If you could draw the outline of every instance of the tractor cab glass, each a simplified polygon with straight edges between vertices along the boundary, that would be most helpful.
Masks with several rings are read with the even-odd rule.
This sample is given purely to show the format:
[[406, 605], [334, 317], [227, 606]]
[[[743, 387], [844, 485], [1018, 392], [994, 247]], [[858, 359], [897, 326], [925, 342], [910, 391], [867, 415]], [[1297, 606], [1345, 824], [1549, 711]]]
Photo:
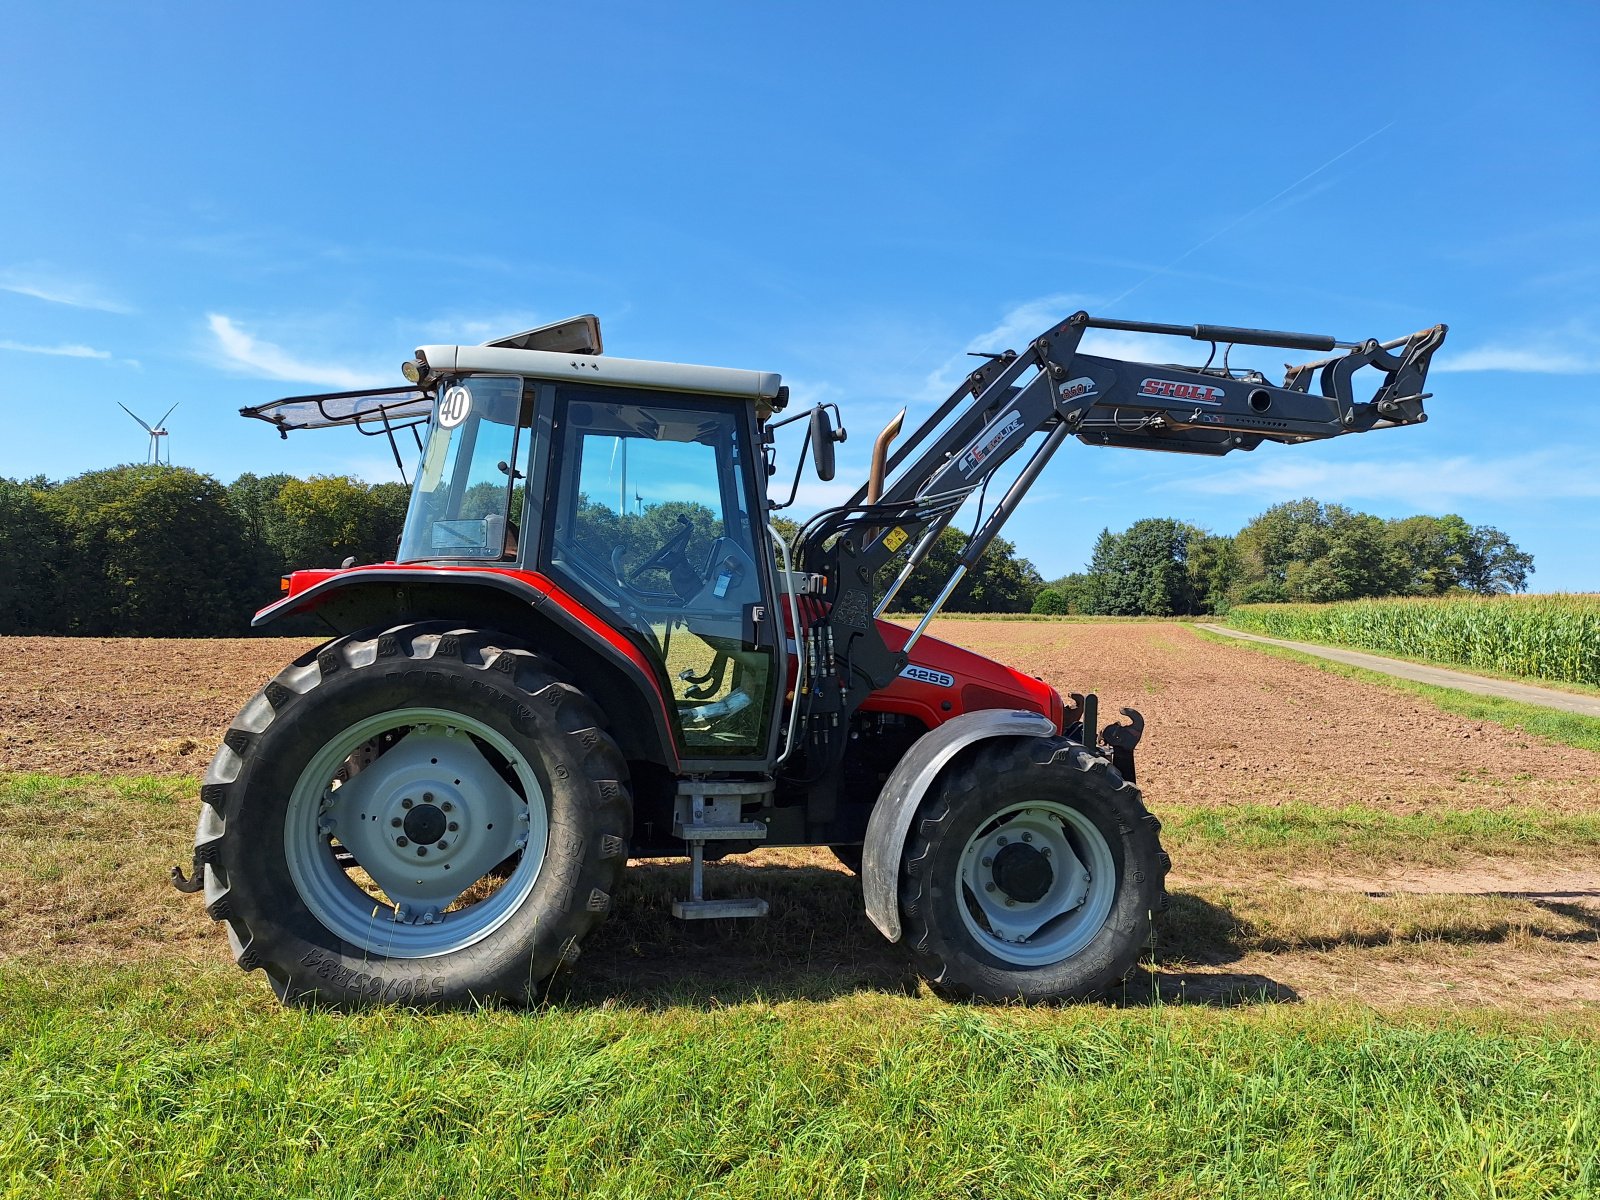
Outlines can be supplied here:
[[518, 460], [527, 458], [532, 402], [524, 397], [524, 382], [517, 377], [475, 376], [443, 383], [413, 490], [399, 553], [400, 561], [515, 558], [525, 491], [525, 465]]
[[773, 630], [756, 532], [747, 413], [736, 402], [594, 389], [558, 389], [555, 422], [557, 472], [545, 521], [546, 562], [613, 623], [639, 633], [663, 667], [676, 705], [686, 757], [762, 757], [766, 752], [775, 671]]

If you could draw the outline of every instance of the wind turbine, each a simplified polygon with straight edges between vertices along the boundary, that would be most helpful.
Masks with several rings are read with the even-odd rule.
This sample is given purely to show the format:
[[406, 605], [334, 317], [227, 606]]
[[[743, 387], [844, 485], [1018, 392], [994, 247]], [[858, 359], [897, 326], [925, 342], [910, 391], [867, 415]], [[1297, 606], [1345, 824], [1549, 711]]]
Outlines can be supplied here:
[[166, 420], [179, 404], [175, 403], [152, 427], [125, 406], [118, 402], [120, 407], [150, 434], [150, 440], [147, 463], [159, 465], [171, 465], [169, 443], [164, 461], [162, 457], [162, 440], [170, 435], [164, 425]]

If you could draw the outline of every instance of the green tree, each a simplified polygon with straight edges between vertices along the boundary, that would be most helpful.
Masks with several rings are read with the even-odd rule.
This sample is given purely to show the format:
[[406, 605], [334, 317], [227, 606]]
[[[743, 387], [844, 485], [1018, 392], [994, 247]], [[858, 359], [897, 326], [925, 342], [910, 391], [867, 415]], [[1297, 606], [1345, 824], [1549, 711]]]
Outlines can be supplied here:
[[289, 569], [281, 548], [285, 541], [285, 520], [277, 501], [279, 492], [294, 476], [280, 473], [261, 477], [246, 472], [227, 487], [228, 502], [240, 523], [247, 548], [252, 592], [263, 604], [277, 593], [277, 580]]
[[[390, 561], [395, 558], [409, 505], [411, 492], [406, 485], [396, 482], [385, 482], [369, 485], [372, 526], [371, 536], [374, 562]], [[513, 520], [521, 521], [522, 486], [519, 482], [513, 497]]]
[[1059, 590], [1046, 585], [1037, 593], [1030, 611], [1035, 614], [1046, 615], [1066, 615], [1070, 610], [1068, 598]]
[[[949, 612], [1028, 612], [1044, 580], [1029, 560], [1017, 556], [1014, 544], [996, 536], [944, 606]], [[900, 611], [923, 611], [932, 605], [954, 571], [968, 539], [965, 533], [948, 527], [936, 538], [927, 555], [895, 598], [893, 607]], [[878, 580], [879, 595], [899, 574], [900, 564], [893, 561]]]
[[1185, 566], [1192, 594], [1198, 598], [1198, 611], [1216, 613], [1226, 611], [1229, 592], [1240, 575], [1241, 569], [1233, 538], [1195, 530], [1190, 538]]
[[[1045, 584], [1036, 598], [1032, 612], [1057, 614], [1082, 614], [1094, 611], [1091, 604], [1092, 582], [1090, 576], [1084, 573], [1073, 573]], [[1048, 593], [1052, 598], [1047, 601], [1042, 600]], [[1051, 607], [1041, 608], [1041, 601]]]
[[241, 523], [228, 502], [226, 489], [214, 478], [183, 468], [150, 465], [121, 467], [85, 473], [44, 493], [67, 541], [62, 576], [70, 612], [63, 623], [67, 632], [104, 635], [193, 635], [243, 632], [254, 604], [247, 598], [251, 581], [248, 546]]
[[36, 634], [56, 632], [61, 628], [61, 580], [63, 531], [45, 493], [49, 485], [41, 478], [26, 481], [0, 480], [0, 634]]
[[1381, 519], [1334, 504], [1325, 505], [1309, 498], [1273, 506], [1247, 524], [1235, 538], [1239, 572], [1233, 584], [1233, 599], [1248, 603], [1264, 599], [1321, 602], [1394, 594], [1404, 587], [1405, 566]]
[[1473, 528], [1473, 542], [1462, 580], [1463, 586], [1485, 595], [1526, 591], [1528, 575], [1534, 572], [1533, 556], [1521, 550], [1500, 530], [1484, 525]]
[[404, 510], [395, 503], [404, 490], [400, 485], [378, 485], [389, 490], [379, 492], [358, 480], [346, 476], [330, 475], [284, 481], [274, 500], [275, 513], [268, 524], [269, 534], [286, 570], [338, 567], [347, 558], [353, 557], [359, 564], [393, 560]]
[[[1169, 518], [1154, 518], [1137, 521], [1120, 535], [1104, 529], [1096, 544], [1090, 565], [1093, 611], [1105, 615], [1185, 615], [1202, 611], [1203, 595], [1197, 587], [1190, 561], [1191, 548], [1209, 535], [1191, 525]], [[1209, 571], [1215, 556], [1208, 548], [1204, 569]]]

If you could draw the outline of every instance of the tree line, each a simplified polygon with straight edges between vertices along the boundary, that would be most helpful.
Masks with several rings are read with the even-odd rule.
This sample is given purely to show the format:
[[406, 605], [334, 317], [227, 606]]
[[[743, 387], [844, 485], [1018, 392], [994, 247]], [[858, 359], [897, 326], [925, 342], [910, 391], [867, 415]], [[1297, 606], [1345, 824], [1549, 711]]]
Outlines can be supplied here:
[[250, 615], [279, 596], [279, 576], [295, 568], [336, 567], [350, 556], [363, 563], [394, 558], [409, 492], [399, 483], [368, 484], [342, 476], [242, 475], [230, 485], [187, 468], [145, 465], [88, 472], [64, 482], [0, 479], [0, 633], [114, 636], [231, 635], [247, 632]]
[[[230, 484], [183, 467], [126, 466], [86, 473], [63, 482], [0, 479], [0, 634], [65, 634], [102, 636], [229, 635], [247, 632], [250, 615], [279, 596], [278, 578], [289, 570], [393, 559], [405, 515], [409, 491], [399, 483], [368, 484], [345, 476], [242, 475]], [[1374, 596], [1525, 591], [1533, 559], [1492, 526], [1472, 526], [1456, 514], [1388, 520], [1307, 499], [1271, 507], [1229, 538], [1168, 517], [1138, 521], [1120, 533], [1103, 530], [1085, 570], [1048, 583], [1011, 542], [997, 537], [945, 605], [950, 612], [1181, 615], [1220, 612], [1235, 603], [1338, 600]], [[947, 528], [895, 598], [896, 611], [925, 611], [948, 580], [966, 538]], [[618, 525], [610, 544], [651, 548], [663, 542], [684, 518], [697, 525], [711, 522], [691, 507], [666, 505], [626, 518], [598, 509], [591, 517]], [[794, 524], [777, 517], [779, 531], [792, 538]], [[885, 589], [898, 572], [893, 566], [878, 583]], [[709, 545], [710, 531], [697, 529], [697, 541]]]
[[1250, 521], [1235, 536], [1215, 535], [1185, 522], [1167, 518], [1142, 519], [1120, 533], [1102, 530], [1086, 570], [1043, 585], [1034, 596], [1032, 612], [1167, 616], [1218, 613], [1240, 603], [1323, 602], [1386, 596], [1434, 596], [1455, 593], [1496, 594], [1525, 591], [1534, 560], [1499, 530], [1487, 525], [1473, 526], [1456, 514], [1386, 519], [1309, 498], [1275, 505]]

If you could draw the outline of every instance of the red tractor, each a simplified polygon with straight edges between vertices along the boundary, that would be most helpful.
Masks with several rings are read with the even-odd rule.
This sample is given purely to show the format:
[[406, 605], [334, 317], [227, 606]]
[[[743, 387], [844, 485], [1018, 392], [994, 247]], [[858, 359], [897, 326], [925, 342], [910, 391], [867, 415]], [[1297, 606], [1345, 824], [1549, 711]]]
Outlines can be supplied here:
[[[1443, 325], [1385, 344], [1249, 329], [1111, 321], [1076, 313], [1017, 353], [992, 355], [891, 454], [900, 416], [877, 439], [870, 477], [847, 503], [816, 513], [788, 543], [771, 528], [775, 431], [802, 418], [818, 475], [831, 479], [838, 428], [828, 405], [781, 417], [789, 396], [776, 374], [605, 357], [597, 320], [583, 317], [479, 346], [425, 346], [403, 367], [408, 387], [288, 399], [244, 411], [281, 430], [348, 424], [390, 440], [409, 431], [421, 456], [395, 562], [295, 572], [255, 625], [310, 613], [333, 637], [277, 674], [236, 716], [204, 778], [192, 877], [172, 873], [225, 927], [240, 967], [263, 970], [282, 1000], [451, 1004], [532, 997], [607, 914], [629, 857], [688, 856], [686, 896], [672, 908], [683, 919], [762, 916], [764, 900], [704, 897], [704, 860], [765, 845], [829, 845], [860, 873], [868, 917], [942, 991], [987, 999], [1095, 996], [1123, 979], [1149, 942], [1169, 863], [1133, 778], [1140, 718], [1097, 731], [1094, 697], [1063, 698], [1044, 682], [925, 635], [927, 626], [1065, 440], [1215, 455], [1423, 421], [1424, 380]], [[905, 581], [970, 497], [980, 515], [938, 602], [911, 628], [881, 619]], [[1204, 366], [1145, 365], [1080, 353], [1083, 332], [1096, 327], [1189, 337], [1214, 344]], [[1213, 362], [1219, 343], [1342, 352], [1289, 370], [1281, 385]], [[983, 504], [990, 478], [1015, 458], [1003, 496]], [[1376, 392], [1356, 401], [1351, 376], [1371, 366]]]

